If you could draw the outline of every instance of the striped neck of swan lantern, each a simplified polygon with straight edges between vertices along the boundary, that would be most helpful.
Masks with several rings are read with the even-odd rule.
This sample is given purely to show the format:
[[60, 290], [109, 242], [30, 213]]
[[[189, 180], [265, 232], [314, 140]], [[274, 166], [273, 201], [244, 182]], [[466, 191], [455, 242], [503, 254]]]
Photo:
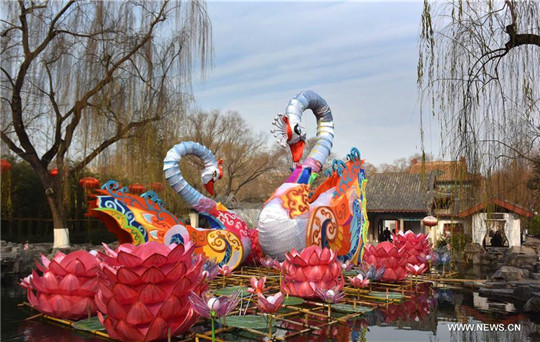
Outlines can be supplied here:
[[365, 187], [366, 181], [359, 152], [356, 148], [352, 149], [347, 162], [333, 160], [332, 169], [326, 173], [327, 178], [317, 189], [312, 190], [312, 184], [330, 155], [334, 137], [334, 123], [332, 113], [326, 101], [313, 91], [303, 91], [290, 101], [284, 114], [278, 114], [274, 119], [272, 132], [281, 146], [289, 147], [295, 163], [300, 162], [305, 146], [306, 134], [301, 122], [303, 112], [308, 109], [312, 110], [317, 120], [317, 135], [315, 144], [305, 159], [298, 164], [288, 179], [279, 187], [265, 204], [260, 214], [258, 223], [259, 241], [261, 248], [266, 255], [283, 260], [286, 253], [294, 249], [300, 251], [311, 245], [330, 248], [335, 251], [341, 261], [351, 259], [355, 264], [361, 256], [362, 247], [368, 224], [365, 208]]

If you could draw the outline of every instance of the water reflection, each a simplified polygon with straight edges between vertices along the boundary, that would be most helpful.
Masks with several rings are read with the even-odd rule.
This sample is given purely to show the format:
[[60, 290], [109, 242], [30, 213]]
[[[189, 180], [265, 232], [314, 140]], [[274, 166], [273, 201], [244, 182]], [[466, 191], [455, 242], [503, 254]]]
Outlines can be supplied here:
[[38, 321], [23, 321], [19, 326], [18, 334], [24, 341], [31, 342], [103, 342], [105, 340], [92, 335], [80, 335], [67, 328], [47, 323], [48, 324]]
[[[398, 304], [384, 304], [361, 317], [328, 327], [324, 326], [309, 335], [293, 336], [286, 341], [353, 341], [357, 342], [398, 341], [457, 341], [461, 342], [484, 341], [519, 342], [540, 340], [540, 324], [534, 322], [535, 317], [518, 313], [523, 309], [514, 303], [496, 302], [480, 296], [476, 293], [459, 289], [435, 288], [426, 284], [420, 284], [417, 288], [417, 292], [411, 295], [410, 299]], [[24, 321], [25, 318], [36, 313], [25, 308], [18, 308], [17, 304], [25, 300], [25, 294], [16, 284], [16, 278], [11, 283], [2, 278], [2, 341], [104, 341], [98, 337], [78, 333], [70, 329], [38, 321]], [[448, 325], [456, 323], [481, 324], [502, 324], [505, 329], [511, 324], [518, 324], [521, 331], [485, 331], [479, 330], [471, 331], [451, 332]], [[298, 323], [284, 322], [279, 325], [284, 334], [291, 335], [291, 330], [299, 331], [306, 320], [309, 325], [322, 325], [327, 321], [322, 317], [308, 315], [289, 319]], [[234, 341], [248, 340], [235, 335]]]

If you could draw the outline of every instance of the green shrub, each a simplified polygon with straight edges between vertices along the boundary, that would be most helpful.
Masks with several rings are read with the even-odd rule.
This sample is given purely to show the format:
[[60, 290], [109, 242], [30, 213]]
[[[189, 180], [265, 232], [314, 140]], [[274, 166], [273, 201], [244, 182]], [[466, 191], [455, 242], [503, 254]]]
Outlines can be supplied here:
[[528, 234], [533, 235], [540, 235], [540, 215], [536, 215], [530, 219], [528, 223]]
[[454, 253], [459, 253], [463, 251], [467, 243], [468, 243], [472, 242], [472, 238], [470, 236], [463, 233], [453, 233], [449, 238], [449, 242], [451, 247], [451, 251]]

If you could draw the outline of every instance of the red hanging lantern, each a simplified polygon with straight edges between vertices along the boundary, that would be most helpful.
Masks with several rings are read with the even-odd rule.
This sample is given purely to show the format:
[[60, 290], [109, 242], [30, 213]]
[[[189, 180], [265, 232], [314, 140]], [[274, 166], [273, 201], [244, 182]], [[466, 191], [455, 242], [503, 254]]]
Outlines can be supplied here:
[[426, 217], [422, 220], [423, 224], [429, 227], [433, 227], [433, 226], [437, 225], [438, 221], [436, 217], [430, 215]]
[[139, 183], [136, 183], [129, 185], [129, 192], [135, 194], [141, 194], [146, 191], [145, 186]]
[[161, 192], [163, 189], [164, 188], [162, 184], [158, 182], [152, 182], [150, 185], [151, 189], [157, 193]]
[[0, 158], [0, 163], [1, 173], [4, 173], [10, 170], [11, 169], [11, 165], [10, 162], [2, 158], [1, 160]]
[[86, 190], [90, 191], [99, 187], [99, 182], [96, 178], [90, 177], [85, 177], [81, 179], [79, 183], [81, 187], [82, 187]]
[[50, 174], [52, 177], [56, 177], [58, 174], [58, 170], [57, 168], [53, 168], [50, 172]]

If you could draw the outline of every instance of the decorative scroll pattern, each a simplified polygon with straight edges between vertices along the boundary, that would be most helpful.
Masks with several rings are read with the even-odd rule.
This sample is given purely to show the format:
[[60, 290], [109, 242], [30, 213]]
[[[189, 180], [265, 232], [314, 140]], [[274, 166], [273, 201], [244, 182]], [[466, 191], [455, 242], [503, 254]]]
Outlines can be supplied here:
[[306, 246], [315, 245], [322, 247], [329, 247], [334, 250], [339, 249], [343, 235], [339, 232], [339, 228], [337, 225], [336, 217], [333, 211], [330, 207], [322, 206], [316, 208], [311, 215], [310, 223], [306, 232]]
[[[221, 265], [227, 265], [233, 269], [239, 266], [243, 259], [245, 254], [250, 252], [244, 245], [249, 245], [248, 226], [235, 214], [228, 211], [213, 212], [215, 221], [227, 230], [215, 229], [197, 229], [183, 223], [179, 219], [162, 207], [161, 201], [155, 192], [149, 192], [139, 196], [125, 193], [125, 188], [120, 188], [117, 182], [109, 181], [104, 185], [102, 189], [96, 190], [90, 205], [89, 215], [96, 217], [104, 221], [110, 231], [125, 242], [127, 232], [131, 243], [138, 245], [150, 241], [156, 241], [168, 245], [173, 243], [182, 244], [192, 241], [195, 245], [195, 253], [201, 254], [210, 259], [214, 259]], [[241, 240], [244, 236], [246, 241]]]
[[309, 188], [305, 183], [290, 189], [281, 196], [280, 197], [282, 201], [282, 205], [284, 209], [288, 210], [290, 219], [292, 219], [297, 216], [301, 215], [309, 211], [310, 206], [308, 196], [309, 192]]
[[332, 198], [328, 206], [317, 207], [312, 211], [308, 228], [306, 232], [306, 246], [314, 244], [324, 247], [328, 246], [334, 250], [342, 261], [351, 260], [354, 264], [361, 260], [369, 226], [367, 215], [366, 185], [367, 181], [364, 170], [361, 168], [363, 163], [358, 150], [354, 147], [348, 157], [348, 162], [336, 161], [332, 162], [332, 172], [328, 175], [329, 177], [321, 186], [321, 188], [316, 190], [317, 196], [323, 192], [335, 188]]

